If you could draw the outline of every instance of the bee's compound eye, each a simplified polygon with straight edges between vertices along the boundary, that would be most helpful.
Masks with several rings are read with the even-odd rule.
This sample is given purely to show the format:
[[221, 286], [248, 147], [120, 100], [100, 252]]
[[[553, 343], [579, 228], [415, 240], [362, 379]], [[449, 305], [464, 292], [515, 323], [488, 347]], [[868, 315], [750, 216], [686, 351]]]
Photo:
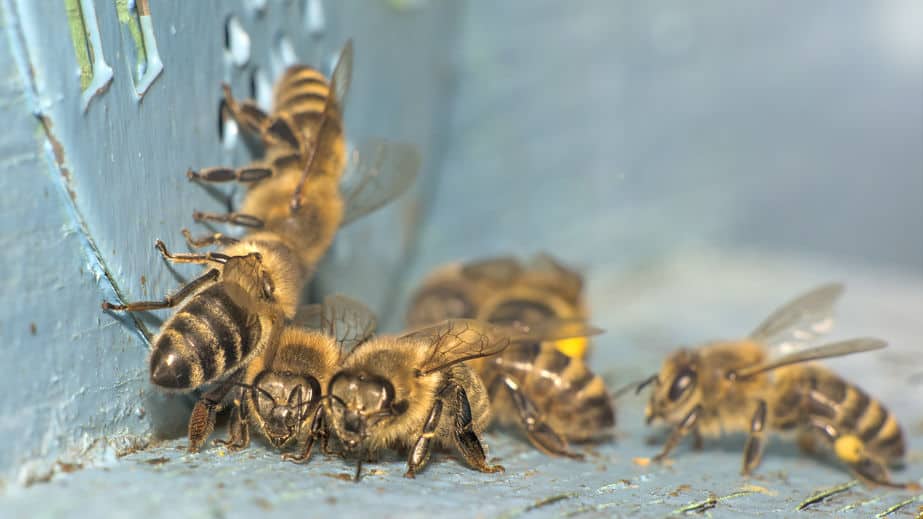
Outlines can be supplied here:
[[267, 299], [272, 299], [274, 295], [274, 284], [269, 276], [264, 276], [262, 280], [262, 286], [261, 288], [263, 297]]
[[668, 393], [668, 397], [671, 401], [675, 402], [682, 398], [686, 392], [695, 386], [697, 375], [692, 369], [686, 368], [678, 374], [671, 385]]

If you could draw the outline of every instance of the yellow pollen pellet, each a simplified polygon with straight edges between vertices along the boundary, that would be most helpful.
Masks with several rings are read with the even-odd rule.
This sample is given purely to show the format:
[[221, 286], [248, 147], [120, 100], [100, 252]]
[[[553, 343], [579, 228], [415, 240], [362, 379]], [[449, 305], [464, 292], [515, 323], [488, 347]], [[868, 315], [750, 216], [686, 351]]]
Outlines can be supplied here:
[[848, 463], [858, 463], [864, 456], [864, 446], [861, 440], [856, 435], [845, 435], [838, 438], [835, 442], [834, 447], [837, 457]]
[[569, 357], [574, 358], [582, 359], [585, 357], [587, 346], [587, 339], [582, 337], [577, 337], [554, 341], [557, 349]]

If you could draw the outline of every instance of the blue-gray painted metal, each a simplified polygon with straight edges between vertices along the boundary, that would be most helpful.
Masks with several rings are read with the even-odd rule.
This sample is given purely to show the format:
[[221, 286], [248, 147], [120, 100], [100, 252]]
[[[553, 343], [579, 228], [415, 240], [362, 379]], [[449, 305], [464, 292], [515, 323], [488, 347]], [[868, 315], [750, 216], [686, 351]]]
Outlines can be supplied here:
[[[186, 399], [161, 397], [147, 382], [146, 345], [136, 325], [156, 331], [157, 316], [129, 317], [102, 313], [102, 299], [158, 299], [195, 273], [195, 268], [168, 267], [151, 245], [159, 237], [172, 249], [184, 249], [179, 229], [191, 226], [192, 209], [221, 211], [225, 202], [185, 178], [187, 168], [246, 162], [251, 157], [242, 142], [221, 142], [218, 136], [218, 110], [222, 81], [229, 81], [237, 95], [249, 96], [252, 75], [271, 79], [293, 58], [327, 68], [345, 38], [354, 37], [358, 55], [346, 121], [351, 140], [380, 136], [413, 142], [426, 151], [424, 169], [432, 171], [443, 112], [449, 104], [445, 74], [432, 65], [450, 63], [456, 6], [449, 4], [404, 13], [383, 2], [371, 4], [311, 1], [152, 3], [152, 15], [139, 21], [150, 63], [139, 71], [136, 45], [128, 26], [120, 22], [115, 2], [87, 0], [72, 3], [78, 15], [76, 44], [85, 45], [92, 59], [90, 86], [81, 92], [79, 70], [64, 3], [6, 0], [2, 3], [5, 32], [0, 49], [3, 84], [2, 116], [7, 125], [2, 137], [3, 257], [2, 296], [3, 363], [9, 375], [0, 380], [0, 429], [9, 440], [0, 447], [0, 477], [13, 484], [44, 478], [60, 461], [69, 462], [113, 459], [115, 454], [147, 444], [152, 434], [169, 435], [181, 430]], [[433, 180], [426, 179], [398, 204], [351, 226], [319, 278], [348, 274], [342, 288], [378, 309], [398, 278], [423, 205], [422, 191]], [[245, 59], [235, 61], [225, 46], [225, 23], [233, 15], [242, 30], [236, 37], [246, 42]], [[157, 73], [155, 47], [164, 69]]]

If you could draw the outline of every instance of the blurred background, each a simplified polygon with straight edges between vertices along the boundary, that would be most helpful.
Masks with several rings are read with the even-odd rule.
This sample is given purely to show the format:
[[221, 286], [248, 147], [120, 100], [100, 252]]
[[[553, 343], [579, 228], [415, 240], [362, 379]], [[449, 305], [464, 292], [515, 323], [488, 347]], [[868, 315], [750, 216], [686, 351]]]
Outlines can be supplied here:
[[[161, 396], [147, 384], [146, 346], [138, 329], [157, 330], [158, 316], [124, 319], [98, 311], [100, 300], [160, 298], [196, 271], [166, 266], [151, 245], [156, 237], [181, 250], [180, 228], [191, 225], [191, 210], [222, 210], [224, 200], [185, 180], [186, 168], [245, 163], [252, 157], [232, 128], [218, 129], [219, 82], [228, 80], [237, 94], [265, 99], [273, 79], [291, 61], [309, 62], [326, 71], [346, 37], [355, 38], [356, 62], [346, 121], [351, 141], [378, 135], [416, 143], [425, 157], [422, 175], [411, 194], [341, 233], [310, 294], [345, 292], [375, 307], [388, 331], [401, 329], [407, 295], [430, 269], [447, 261], [548, 251], [585, 273], [594, 321], [609, 331], [597, 341], [592, 365], [614, 387], [655, 370], [664, 354], [677, 345], [745, 334], [782, 302], [824, 280], [843, 280], [848, 284], [837, 335], [879, 335], [892, 341], [886, 352], [833, 363], [906, 418], [915, 464], [902, 476], [920, 478], [923, 372], [919, 360], [923, 305], [923, 5], [913, 0], [881, 2], [642, 2], [521, 0], [508, 2], [257, 0], [152, 3], [150, 17], [140, 16], [134, 1], [68, 0], [62, 4], [4, 0], [0, 63], [0, 111], [8, 128], [0, 138], [0, 241], [3, 251], [0, 267], [0, 362], [9, 374], [0, 380], [0, 471], [11, 511], [30, 512], [47, 504], [46, 492], [87, 500], [86, 509], [104, 514], [110, 500], [158, 506], [142, 489], [181, 483], [154, 471], [191, 470], [190, 479], [239, 470], [207, 455], [193, 459], [207, 468], [130, 464], [122, 456], [182, 434], [188, 399]], [[621, 405], [619, 443], [600, 448], [606, 471], [554, 460], [521, 449], [507, 464], [505, 497], [485, 507], [485, 515], [505, 513], [553, 494], [638, 475], [630, 457], [651, 454], [639, 421], [640, 401], [630, 400]], [[740, 445], [732, 443], [712, 458], [685, 452], [684, 467], [655, 471], [620, 499], [635, 503], [684, 483], [707, 458], [715, 477], [644, 511], [669, 512], [673, 504], [736, 488]], [[735, 501], [736, 511], [784, 509], [804, 497], [794, 490], [849, 479], [838, 466], [798, 461], [798, 474], [766, 484], [777, 495]], [[486, 481], [450, 461], [423, 485]], [[416, 494], [395, 468], [385, 482], [393, 498], [381, 510], [398, 510], [403, 496]], [[275, 457], [262, 452], [252, 463], [294, 479], [302, 468], [273, 466]], [[317, 491], [289, 503], [332, 508]], [[99, 465], [111, 468], [119, 476], [69, 471]], [[325, 478], [297, 483], [327, 489], [344, 483]], [[605, 492], [579, 495], [587, 506], [599, 506]], [[347, 510], [360, 510], [370, 496], [358, 493]], [[518, 443], [496, 438], [494, 453]], [[794, 456], [766, 463], [790, 469]], [[192, 494], [182, 505], [208, 508]], [[502, 490], [474, 487], [481, 497]], [[540, 465], [534, 480], [521, 476]]]

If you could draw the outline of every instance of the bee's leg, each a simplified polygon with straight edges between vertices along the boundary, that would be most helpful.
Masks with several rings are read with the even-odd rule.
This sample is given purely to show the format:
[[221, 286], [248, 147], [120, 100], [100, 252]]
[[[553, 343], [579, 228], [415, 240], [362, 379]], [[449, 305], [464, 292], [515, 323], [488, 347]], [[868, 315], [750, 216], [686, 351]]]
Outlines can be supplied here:
[[103, 301], [102, 306], [103, 310], [123, 311], [134, 312], [174, 307], [191, 295], [199, 290], [205, 285], [216, 282], [220, 274], [217, 269], [212, 269], [184, 286], [175, 294], [166, 296], [162, 301], [144, 301], [118, 305]]
[[[359, 482], [361, 479], [361, 475], [362, 471], [363, 461], [366, 455], [365, 451], [363, 450], [357, 458], [357, 462], [353, 480], [355, 482]], [[410, 476], [412, 479], [413, 475]]]
[[231, 451], [236, 451], [244, 449], [248, 447], [250, 442], [248, 409], [246, 401], [240, 399], [235, 399], [229, 422], [229, 435], [227, 440], [218, 439], [214, 440], [214, 444], [224, 446]]
[[328, 455], [343, 455], [343, 450], [337, 451], [329, 447], [330, 434], [325, 432], [322, 437], [322, 441], [321, 445], [323, 454]]
[[282, 453], [282, 459], [296, 463], [303, 463], [308, 461], [311, 457], [313, 445], [317, 438], [322, 438], [322, 446], [326, 451], [327, 434], [325, 424], [325, 417], [323, 405], [319, 405], [314, 413], [310, 433], [306, 439], [303, 448], [301, 452], [297, 454], [293, 453]]
[[437, 395], [421, 433], [409, 451], [408, 460], [408, 468], [404, 475], [405, 477], [414, 478], [416, 473], [425, 465], [430, 456], [432, 439], [435, 435], [436, 430], [439, 424], [444, 404], [443, 400], [446, 389], [452, 386], [448, 385]]
[[223, 264], [227, 261], [228, 256], [220, 253], [210, 252], [203, 254], [185, 254], [181, 253], [177, 254], [170, 253], [166, 248], [164, 243], [160, 240], [156, 240], [155, 246], [161, 254], [165, 260], [175, 263], [197, 263], [199, 264], [211, 262]]
[[189, 230], [184, 228], [181, 231], [189, 247], [195, 249], [209, 246], [217, 244], [224, 246], [232, 245], [240, 242], [239, 240], [234, 238], [228, 237], [221, 233], [214, 233], [211, 235], [196, 239], [191, 234]]
[[543, 420], [535, 405], [522, 391], [520, 385], [512, 376], [507, 375], [495, 382], [503, 385], [507, 390], [518, 411], [520, 420], [525, 429], [528, 439], [537, 449], [548, 455], [563, 456], [581, 460], [584, 455], [569, 451], [567, 441]]
[[241, 183], [253, 183], [267, 178], [271, 176], [273, 172], [271, 168], [264, 166], [250, 166], [241, 168], [214, 167], [197, 170], [189, 169], [186, 176], [191, 180], [212, 183], [219, 183], [235, 181]]
[[696, 405], [682, 421], [679, 425], [675, 427], [660, 453], [653, 458], [653, 461], [660, 462], [672, 451], [685, 435], [692, 431], [702, 410], [700, 405]]
[[235, 121], [246, 131], [252, 134], [262, 135], [264, 129], [268, 124], [269, 116], [253, 102], [249, 100], [238, 102], [234, 97], [228, 84], [222, 84], [225, 99], [223, 103], [222, 110], [226, 110]]
[[198, 452], [213, 431], [216, 419], [216, 414], [220, 407], [223, 400], [233, 387], [230, 381], [203, 394], [196, 403], [190, 416], [188, 424], [188, 452]]
[[817, 454], [818, 450], [817, 444], [818, 436], [818, 431], [812, 428], [800, 429], [795, 440], [801, 452], [811, 455]]
[[198, 211], [193, 211], [193, 219], [198, 222], [205, 221], [211, 221], [224, 223], [228, 223], [244, 227], [255, 228], [263, 228], [264, 222], [256, 216], [233, 212], [221, 214], [222, 213], [210, 213]]
[[454, 421], [454, 433], [456, 446], [461, 452], [466, 461], [481, 472], [490, 473], [504, 472], [504, 466], [488, 464], [485, 451], [482, 443], [473, 428], [473, 419], [469, 401], [464, 388], [451, 383], [448, 387], [454, 388], [456, 403], [456, 415]]
[[693, 440], [693, 450], [702, 450], [704, 447], [704, 440], [701, 432], [697, 426], [692, 430]]
[[766, 402], [760, 398], [757, 403], [757, 407], [751, 420], [750, 432], [747, 439], [744, 451], [744, 456], [742, 468], [742, 474], [746, 475], [751, 473], [759, 464], [761, 460], [767, 409]]
[[198, 452], [201, 448], [214, 429], [216, 410], [217, 404], [204, 399], [197, 400], [190, 417], [188, 424], [188, 452]]

